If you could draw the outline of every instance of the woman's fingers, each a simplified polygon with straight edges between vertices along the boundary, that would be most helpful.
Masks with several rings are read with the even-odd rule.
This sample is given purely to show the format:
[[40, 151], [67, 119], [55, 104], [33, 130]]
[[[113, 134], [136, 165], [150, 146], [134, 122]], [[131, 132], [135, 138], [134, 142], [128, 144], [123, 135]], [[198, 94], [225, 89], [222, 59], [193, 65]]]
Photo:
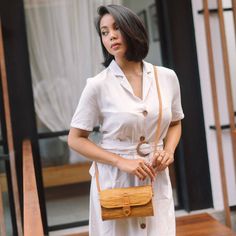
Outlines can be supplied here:
[[165, 153], [162, 149], [162, 151], [160, 151], [158, 157], [157, 156], [156, 163], [158, 169], [162, 163], [162, 162], [165, 157]]
[[142, 160], [132, 160], [133, 165], [134, 163], [134, 168], [132, 172], [132, 173], [137, 176], [140, 180], [142, 180], [146, 178], [146, 174], [144, 170], [142, 170], [142, 164], [141, 166]]
[[149, 177], [151, 175], [152, 180], [154, 181], [155, 177], [156, 174], [154, 169], [150, 163], [145, 163], [145, 167], [149, 169], [147, 170], [150, 171]]
[[154, 154], [154, 161], [153, 159], [154, 165], [155, 163], [157, 167], [158, 166], [160, 165], [163, 158], [165, 154], [166, 153], [162, 150], [157, 152]]
[[156, 163], [156, 171], [163, 171], [166, 167], [172, 163], [173, 163], [174, 159], [174, 157], [173, 153], [165, 152], [167, 151], [164, 150], [160, 151], [156, 154], [154, 156], [154, 160]]
[[168, 166], [169, 165], [173, 163], [174, 161], [174, 156], [172, 154], [168, 160], [167, 160], [165, 164]]
[[143, 180], [143, 176], [141, 172], [137, 169], [135, 173], [136, 176], [141, 180]]
[[167, 154], [163, 152], [161, 156], [162, 156], [160, 163], [157, 168], [160, 170], [163, 170], [168, 166], [166, 165], [168, 160], [169, 160], [169, 158], [168, 154]]
[[148, 164], [144, 163], [143, 165], [143, 169], [148, 176], [149, 176], [152, 181], [154, 180], [155, 176], [154, 170], [152, 170], [152, 169]]
[[157, 158], [158, 158], [160, 154], [161, 153], [158, 152], [154, 153], [154, 154], [152, 162], [152, 167], [155, 168], [157, 167]]
[[148, 174], [142, 169], [144, 168], [139, 167], [138, 169], [137, 167], [137, 171], [141, 176], [141, 180], [145, 180], [145, 178], [146, 178]]
[[[139, 162], [139, 166], [136, 168], [136, 172], [135, 173], [141, 180], [145, 180], [148, 175], [152, 181], [154, 180], [155, 176], [155, 171], [149, 163], [145, 163], [144, 160], [140, 160]], [[140, 177], [141, 175], [141, 179]]]

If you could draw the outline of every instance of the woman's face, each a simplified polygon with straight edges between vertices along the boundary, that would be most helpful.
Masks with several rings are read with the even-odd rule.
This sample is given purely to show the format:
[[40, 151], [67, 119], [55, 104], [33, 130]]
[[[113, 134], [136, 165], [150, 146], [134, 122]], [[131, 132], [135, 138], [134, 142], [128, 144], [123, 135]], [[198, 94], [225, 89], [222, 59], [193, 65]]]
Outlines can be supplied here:
[[116, 24], [114, 19], [112, 15], [108, 14], [105, 14], [101, 19], [100, 24], [100, 28], [102, 40], [104, 46], [109, 53], [114, 56], [116, 60], [120, 58], [124, 57], [127, 49], [127, 46], [125, 41], [121, 33], [119, 28]]

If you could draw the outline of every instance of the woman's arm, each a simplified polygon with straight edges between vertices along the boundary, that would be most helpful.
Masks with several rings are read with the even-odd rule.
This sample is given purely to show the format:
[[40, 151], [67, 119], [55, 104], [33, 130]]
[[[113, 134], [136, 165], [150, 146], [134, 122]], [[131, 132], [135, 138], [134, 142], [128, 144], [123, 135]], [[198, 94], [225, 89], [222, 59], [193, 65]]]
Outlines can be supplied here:
[[153, 180], [155, 175], [154, 170], [151, 166], [146, 163], [141, 159], [129, 160], [122, 157], [116, 154], [107, 151], [99, 147], [88, 139], [89, 133], [91, 132], [75, 128], [71, 128], [69, 133], [68, 140], [68, 145], [77, 152], [86, 157], [94, 161], [114, 166], [125, 172], [131, 173], [143, 180], [148, 176]]
[[168, 129], [164, 144], [164, 150], [158, 152], [154, 155], [153, 166], [157, 168], [156, 170], [158, 171], [162, 171], [163, 170], [172, 163], [173, 163], [174, 159], [174, 154], [176, 147], [179, 142], [181, 134], [181, 130], [182, 130], [181, 126], [181, 122], [180, 120], [171, 123]]

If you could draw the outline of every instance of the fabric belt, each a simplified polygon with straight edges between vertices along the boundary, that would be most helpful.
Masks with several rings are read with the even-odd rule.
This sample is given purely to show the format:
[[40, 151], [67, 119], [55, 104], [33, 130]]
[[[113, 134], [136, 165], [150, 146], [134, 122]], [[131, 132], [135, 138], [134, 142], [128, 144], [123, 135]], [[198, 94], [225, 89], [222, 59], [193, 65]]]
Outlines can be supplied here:
[[[110, 141], [102, 142], [100, 145], [100, 147], [108, 151], [118, 154], [137, 154], [137, 152], [136, 148], [138, 144], [138, 141], [137, 143], [125, 142], [113, 140], [108, 140]], [[151, 143], [146, 143], [141, 145], [140, 148], [141, 151], [145, 153], [150, 153], [154, 151], [155, 149], [155, 143], [153, 142], [149, 142]], [[156, 145], [157, 150], [162, 150], [163, 148], [163, 142], [164, 141], [160, 142]]]

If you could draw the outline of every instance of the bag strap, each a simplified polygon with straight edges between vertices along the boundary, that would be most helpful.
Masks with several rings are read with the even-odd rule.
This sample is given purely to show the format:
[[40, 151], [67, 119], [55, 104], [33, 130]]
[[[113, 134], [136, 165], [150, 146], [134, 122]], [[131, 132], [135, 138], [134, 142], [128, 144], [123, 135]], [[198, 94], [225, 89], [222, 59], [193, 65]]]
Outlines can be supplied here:
[[[161, 95], [160, 88], [158, 80], [157, 68], [156, 66], [152, 66], [154, 67], [154, 74], [156, 85], [158, 97], [159, 105], [159, 115], [157, 125], [157, 129], [155, 138], [154, 147], [154, 153], [155, 153], [157, 149], [157, 145], [160, 137], [161, 124], [162, 118], [162, 99]], [[101, 190], [100, 188], [99, 177], [99, 173], [97, 164], [95, 161], [95, 173], [96, 181], [98, 192], [102, 191]]]
[[99, 173], [97, 164], [95, 161], [95, 171], [96, 183], [98, 191], [99, 193], [101, 190], [99, 180]]
[[162, 115], [162, 99], [161, 95], [160, 88], [158, 80], [157, 67], [154, 66], [154, 73], [156, 84], [157, 91], [159, 104], [159, 115], [158, 119], [156, 135], [155, 140], [154, 153], [155, 153], [157, 149], [157, 145], [160, 138], [161, 127]]

